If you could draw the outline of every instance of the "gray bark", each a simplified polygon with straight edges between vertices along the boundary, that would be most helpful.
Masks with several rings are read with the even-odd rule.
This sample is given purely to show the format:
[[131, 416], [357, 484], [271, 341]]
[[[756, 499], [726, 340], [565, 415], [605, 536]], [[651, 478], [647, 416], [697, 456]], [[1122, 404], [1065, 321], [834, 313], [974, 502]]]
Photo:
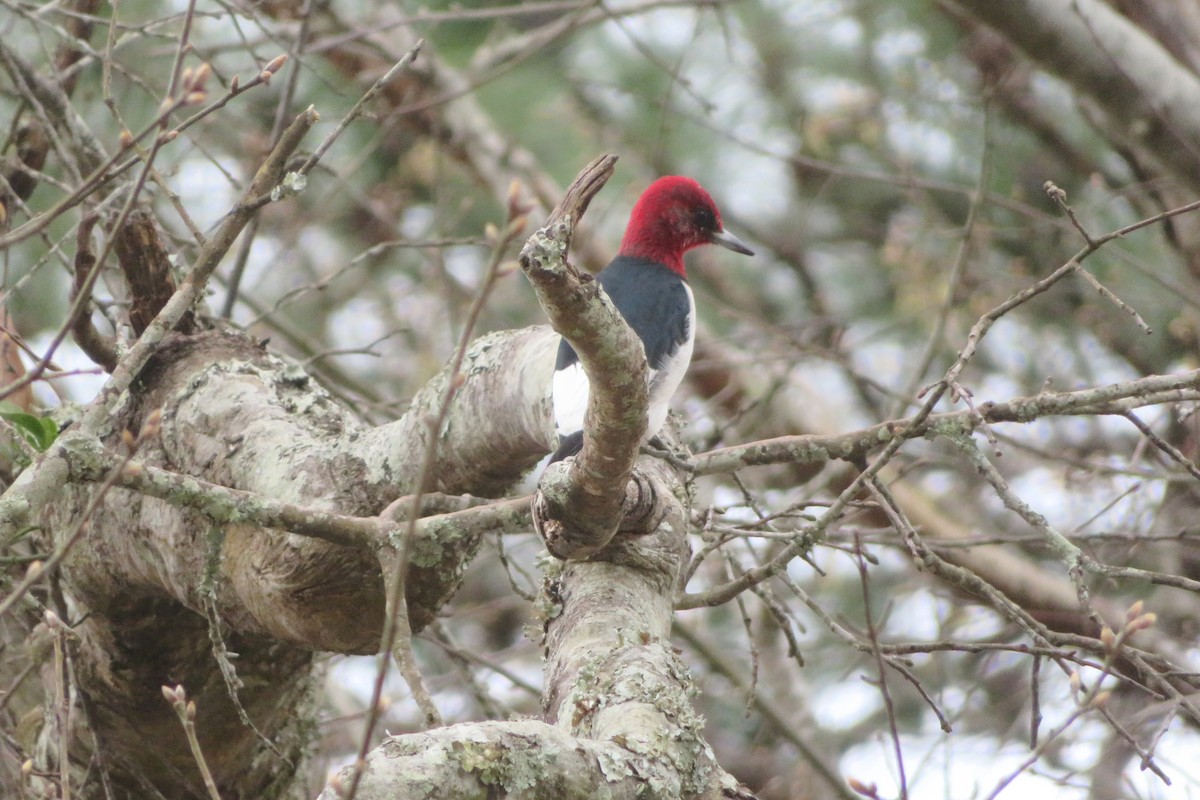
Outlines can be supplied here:
[[[400, 421], [369, 430], [296, 368], [269, 354], [242, 334], [218, 331], [166, 338], [104, 430], [108, 448], [118, 449], [122, 433], [158, 419], [156, 435], [143, 437], [134, 469], [123, 469], [88, 426], [62, 438], [38, 467], [37, 487], [53, 475], [74, 481], [44, 519], [60, 549], [72, 544], [59, 587], [76, 627], [72, 656], [74, 686], [109, 780], [123, 797], [149, 788], [168, 797], [204, 796], [198, 768], [160, 687], [181, 685], [195, 704], [199, 744], [224, 798], [288, 796], [313, 729], [309, 703], [314, 651], [377, 652], [386, 607], [380, 563], [392, 560], [396, 527], [358, 525], [419, 484], [451, 493], [502, 494], [551, 448], [548, 388], [558, 337], [543, 327], [486, 336], [473, 344], [456, 375], [445, 371], [426, 386]], [[627, 374], [627, 341], [632, 335], [610, 305], [562, 262], [572, 226], [587, 198], [551, 235], [561, 240], [538, 266], [567, 280], [534, 281], [551, 308], [574, 296], [573, 335], [605, 344], [596, 347], [589, 427], [595, 435], [580, 459], [603, 462], [605, 444], [621, 451], [620, 468], [569, 471], [565, 479], [604, 494], [603, 543], [591, 545], [592, 561], [568, 563], [550, 582], [545, 700], [546, 724], [456, 726], [388, 744], [372, 753], [359, 796], [413, 796], [458, 786], [464, 795], [588, 796], [601, 784], [618, 797], [742, 797], [738, 784], [716, 765], [690, 702], [691, 683], [669, 640], [676, 585], [686, 551], [685, 487], [669, 466], [648, 460], [628, 484], [645, 415], [644, 384], [632, 395], [606, 373]], [[486, 528], [469, 520], [486, 512], [493, 526], [529, 520], [503, 503], [418, 524], [405, 584], [410, 626], [419, 631], [456, 590]], [[40, 731], [39, 762], [51, 771], [64, 736], [53, 713]], [[545, 516], [569, 542], [577, 538], [579, 508]], [[426, 449], [437, 444], [433, 473], [423, 477]], [[236, 700], [256, 727], [246, 726], [226, 684], [237, 682]], [[320, 528], [338, 523], [331, 513], [346, 515], [344, 531]], [[85, 738], [81, 727], [71, 749], [77, 753]], [[293, 533], [274, 526], [295, 519]], [[80, 523], [91, 533], [74, 540]]]
[[[312, 735], [309, 709], [314, 651], [376, 652], [383, 621], [383, 583], [375, 553], [252, 524], [215, 525], [203, 510], [114, 487], [90, 517], [88, 533], [70, 550], [60, 586], [78, 624], [72, 664], [90, 725], [118, 787], [152, 786], [167, 796], [201, 796], [200, 777], [174, 714], [158, 687], [182, 683], [199, 708], [197, 723], [203, 750], [227, 797], [274, 796], [285, 787]], [[123, 429], [138, 430], [149, 411], [162, 409], [161, 434], [138, 451], [140, 462], [305, 507], [358, 516], [372, 516], [414, 484], [428, 434], [428, 411], [440, 404], [449, 378], [440, 374], [415, 400], [409, 412], [395, 423], [369, 430], [303, 373], [238, 333], [210, 332], [169, 338], [142, 374], [132, 401], [108, 427], [111, 443]], [[462, 370], [468, 375], [440, 431], [435, 486], [450, 492], [499, 493], [547, 452], [551, 433], [546, 396], [556, 339], [546, 328], [533, 328], [485, 337], [474, 344]], [[413, 629], [422, 628], [456, 589], [479, 541], [479, 532], [443, 525], [415, 546], [407, 586]], [[67, 476], [88, 477], [87, 448], [68, 436], [40, 467], [64, 475], [46, 521], [61, 545], [98, 492], [96, 483], [67, 484]], [[227, 647], [238, 654], [239, 700], [259, 729], [291, 763], [271, 754], [237, 715], [212, 650], [209, 617], [218, 620]], [[43, 751], [50, 752], [58, 731], [51, 724], [42, 729]]]
[[1107, 134], [1159, 166], [1159, 170], [1188, 184], [1194, 190], [1200, 187], [1200, 80], [1145, 31], [1099, 0], [948, 0], [948, 4], [994, 28], [1044, 69], [1067, 82], [1089, 105], [1102, 113]]
[[[703, 720], [694, 711], [689, 696], [696, 690], [669, 639], [676, 582], [688, 552], [681, 477], [663, 462], [642, 458], [638, 465], [644, 481], [655, 488], [658, 521], [651, 528], [619, 536], [594, 560], [566, 562], [560, 574], [547, 577], [547, 599], [552, 610], [546, 626], [545, 721], [482, 722], [456, 725], [434, 731], [393, 737], [370, 755], [358, 791], [358, 798], [556, 798], [562, 800], [593, 798], [750, 798], [749, 794], [717, 764], [702, 734]], [[346, 768], [337, 780], [342, 786], [350, 783], [353, 767]], [[337, 800], [333, 785], [322, 794], [322, 800]]]

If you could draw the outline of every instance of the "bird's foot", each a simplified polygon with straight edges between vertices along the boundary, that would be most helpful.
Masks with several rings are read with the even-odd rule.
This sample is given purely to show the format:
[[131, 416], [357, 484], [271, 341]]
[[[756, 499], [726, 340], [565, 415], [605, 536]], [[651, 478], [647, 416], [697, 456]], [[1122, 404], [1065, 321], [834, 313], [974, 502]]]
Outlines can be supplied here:
[[694, 466], [691, 462], [689, 450], [682, 447], [675, 448], [668, 445], [659, 437], [655, 436], [640, 448], [640, 453], [662, 459], [680, 469], [690, 472], [694, 470]]

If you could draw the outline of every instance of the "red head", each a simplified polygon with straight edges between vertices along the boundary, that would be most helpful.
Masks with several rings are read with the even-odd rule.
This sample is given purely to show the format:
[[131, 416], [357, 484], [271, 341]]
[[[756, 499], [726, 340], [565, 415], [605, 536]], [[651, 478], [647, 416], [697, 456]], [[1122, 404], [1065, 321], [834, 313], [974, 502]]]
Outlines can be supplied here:
[[680, 176], [667, 176], [658, 179], [645, 190], [633, 208], [620, 249], [620, 255], [641, 257], [662, 263], [684, 276], [683, 254], [694, 247], [711, 243], [748, 255], [754, 254], [746, 245], [723, 229], [720, 213], [710, 195], [693, 179]]

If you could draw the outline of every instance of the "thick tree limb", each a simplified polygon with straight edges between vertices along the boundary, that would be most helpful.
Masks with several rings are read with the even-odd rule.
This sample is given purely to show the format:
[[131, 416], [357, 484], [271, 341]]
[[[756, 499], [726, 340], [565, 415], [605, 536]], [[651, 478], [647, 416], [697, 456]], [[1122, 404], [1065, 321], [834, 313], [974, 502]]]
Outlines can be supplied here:
[[595, 554], [608, 543], [621, 521], [624, 495], [647, 422], [646, 364], [643, 346], [595, 281], [580, 275], [566, 260], [572, 232], [593, 197], [611, 176], [616, 156], [601, 156], [582, 170], [543, 226], [529, 241], [521, 253], [521, 264], [552, 324], [576, 349], [590, 385], [583, 449], [575, 459], [551, 466], [542, 477], [534, 504], [534, 523], [552, 553], [562, 558], [582, 558]]
[[[127, 479], [146, 483], [151, 494], [172, 496], [175, 503], [199, 502], [209, 518], [237, 519], [227, 534], [221, 604], [230, 625], [246, 633], [267, 633], [298, 645], [342, 652], [375, 652], [382, 622], [381, 584], [373, 553], [388, 528], [381, 520], [353, 524], [336, 516], [371, 517], [412, 486], [419, 471], [419, 443], [428, 433], [425, 409], [439, 401], [448, 384], [444, 374], [434, 380], [401, 421], [368, 431], [297, 369], [269, 356], [243, 336], [214, 332], [171, 339], [145, 372], [138, 410], [122, 427], [137, 428], [141, 414], [162, 409], [161, 440], [143, 447], [142, 460], [244, 493], [208, 493], [159, 471]], [[443, 430], [441, 446], [445, 452], [433, 477], [436, 485], [457, 494], [495, 485], [502, 464], [510, 485], [544, 453], [544, 416], [506, 416], [500, 409], [537, 407], [547, 379], [513, 382], [511, 376], [545, 364], [549, 331], [534, 329], [489, 337], [471, 348], [463, 369], [474, 377], [457, 394]], [[117, 493], [78, 554], [123, 552], [124, 558], [108, 558], [104, 584], [89, 592], [90, 579], [79, 586], [91, 601], [138, 586], [140, 591], [169, 595], [188, 608], [200, 608], [208, 527], [193, 512], [136, 495]], [[414, 551], [408, 597], [417, 629], [429, 620], [457, 585], [485, 527], [474, 526], [468, 535], [458, 524], [442, 553], [419, 543]], [[120, 519], [155, 519], [131, 552], [128, 528]], [[477, 442], [511, 447], [501, 465], [482, 457]], [[493, 394], [470, 388], [475, 381], [485, 385], [506, 374], [510, 391]], [[69, 464], [81, 460], [89, 447], [68, 436]], [[301, 522], [305, 538], [259, 528]], [[102, 473], [102, 460], [75, 474], [88, 478]], [[524, 419], [533, 427], [522, 434], [514, 423]]]
[[[423, 437], [438, 435], [443, 453], [433, 487], [480, 494], [504, 490], [550, 447], [546, 396], [557, 338], [543, 328], [486, 337], [475, 344], [462, 367], [467, 376], [440, 430], [429, 431], [428, 411], [439, 406], [454, 377], [443, 373], [418, 395], [405, 419], [370, 431], [318, 390], [298, 368], [270, 358], [246, 337], [216, 331], [193, 336], [167, 335], [191, 309], [237, 234], [282, 181], [290, 155], [318, 115], [310, 108], [289, 126], [241, 199], [199, 251], [189, 273], [118, 364], [102, 394], [0, 501], [0, 521], [24, 526], [38, 509], [50, 509], [45, 522], [57, 533], [79, 522], [92, 491], [85, 485], [67, 489], [71, 475], [94, 478], [100, 466], [79, 470], [79, 458], [161, 408], [163, 434], [138, 454], [150, 465], [164, 465], [169, 471], [143, 469], [142, 476], [177, 503], [206, 502], [207, 516], [134, 492], [108, 492], [63, 566], [64, 588], [82, 613], [75, 656], [79, 694], [91, 707], [89, 723], [121, 784], [149, 781], [171, 797], [194, 791], [191, 760], [168, 707], [145, 688], [182, 682], [204, 710], [197, 723], [203, 749], [224, 793], [253, 797], [290, 768], [265, 755], [235, 709], [208, 640], [213, 631], [224, 631], [228, 650], [236, 651], [241, 704], [261, 731], [297, 764], [308, 716], [305, 710], [313, 651], [374, 652], [383, 616], [383, 586], [373, 552], [259, 527], [237, 510], [255, 506], [246, 495], [220, 497], [187, 483], [187, 474], [283, 503], [257, 513], [282, 512], [281, 524], [298, 501], [318, 512], [311, 523], [337, 526], [336, 516], [373, 515], [414, 484]], [[455, 518], [446, 525], [422, 523], [412, 551], [408, 601], [415, 630], [427, 623], [455, 589], [486, 527]], [[145, 735], [163, 744], [152, 753], [144, 747]]]
[[[438, 405], [451, 380], [441, 374], [416, 398], [408, 415], [393, 424], [369, 430], [292, 365], [270, 356], [243, 334], [211, 332], [170, 336], [141, 374], [136, 401], [110, 422], [117, 431], [133, 427], [152, 410], [162, 411], [161, 434], [138, 449], [139, 462], [117, 480], [136, 491], [110, 490], [64, 566], [64, 586], [86, 617], [78, 627], [79, 690], [99, 705], [91, 724], [109, 756], [153, 779], [170, 797], [184, 794], [191, 768], [165, 769], [160, 760], [187, 764], [188, 755], [169, 706], [139, 695], [148, 686], [182, 683], [202, 707], [197, 723], [207, 760], [230, 796], [258, 796], [256, 786], [286, 770], [242, 731], [208, 642], [210, 608], [237, 658], [237, 677], [246, 683], [239, 697], [257, 726], [285, 750], [308, 713], [302, 705], [314, 650], [375, 652], [383, 619], [383, 586], [375, 553], [397, 523], [373, 517], [416, 482], [421, 438], [429, 434], [427, 409]], [[461, 369], [468, 381], [459, 387], [443, 428], [435, 485], [466, 491], [515, 483], [547, 450], [545, 393], [556, 336], [544, 327], [484, 337], [469, 350]], [[484, 533], [497, 527], [479, 515], [510, 528], [528, 517], [528, 501], [510, 500], [485, 513], [482, 507], [419, 520], [412, 544], [407, 598], [414, 630], [426, 624], [456, 589]], [[114, 456], [92, 437], [73, 429], [62, 435], [58, 457], [46, 463], [58, 484], [42, 501], [53, 510], [56, 531], [79, 519], [94, 489], [83, 482], [111, 472]], [[128, 731], [162, 731], [161, 741], [180, 744], [150, 753]], [[104, 668], [115, 646], [122, 659], [139, 665], [135, 673]], [[484, 457], [490, 448], [507, 448], [506, 458]], [[309, 536], [287, 532], [293, 523]]]
[[[700, 733], [703, 723], [691, 707], [691, 680], [670, 643], [674, 586], [686, 553], [686, 516], [676, 495], [683, 491], [678, 473], [663, 462], [644, 458], [638, 468], [663, 499], [664, 511], [652, 528], [613, 540], [603, 561], [570, 561], [550, 580], [548, 601], [557, 607], [546, 627], [547, 668], [543, 702], [546, 721], [489, 722], [461, 724], [424, 733], [393, 737], [370, 754], [356, 794], [359, 800], [388, 797], [523, 798], [658, 798], [680, 800], [752, 797], [718, 766]], [[320, 797], [333, 800], [338, 796], [332, 784]], [[338, 782], [346, 784], [352, 767], [342, 772]]]
[[[209, 278], [239, 233], [270, 196], [270, 192], [283, 178], [287, 161], [308, 130], [320, 117], [311, 106], [294, 120], [259, 170], [242, 198], [199, 252], [183, 283], [117, 365], [104, 388], [88, 406], [75, 429], [83, 435], [95, 435], [108, 430], [114, 407], [133, 383], [162, 340], [193, 307], [202, 294]], [[35, 501], [35, 497], [52, 497], [61, 484], [63, 466], [57, 442], [0, 497], [0, 534], [8, 533], [30, 522], [31, 514], [45, 505]]]
[[943, 0], [996, 29], [1045, 69], [1061, 78], [1105, 113], [1110, 131], [1149, 158], [1156, 160], [1169, 175], [1200, 189], [1200, 80], [1143, 30], [1101, 0], [1004, 0]]

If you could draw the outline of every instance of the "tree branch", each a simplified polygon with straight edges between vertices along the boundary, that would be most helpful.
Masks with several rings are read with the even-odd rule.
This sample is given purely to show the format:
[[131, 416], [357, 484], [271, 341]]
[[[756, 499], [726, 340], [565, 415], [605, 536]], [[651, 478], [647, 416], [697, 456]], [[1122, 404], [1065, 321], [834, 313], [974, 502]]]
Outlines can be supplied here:
[[611, 175], [617, 158], [607, 154], [596, 159], [579, 174], [550, 215], [545, 225], [529, 239], [521, 254], [521, 263], [554, 329], [564, 336], [577, 351], [590, 385], [583, 449], [575, 459], [550, 466], [542, 477], [534, 503], [534, 525], [552, 553], [561, 558], [584, 558], [595, 554], [609, 542], [621, 521], [625, 492], [647, 422], [646, 362], [643, 346], [595, 281], [580, 275], [566, 260], [573, 230], [592, 199]]
[[[308, 130], [320, 117], [311, 106], [295, 119], [257, 173], [242, 198], [199, 252], [183, 283], [117, 365], [104, 388], [90, 404], [76, 427], [76, 435], [93, 435], [106, 427], [113, 406], [132, 384], [167, 333], [173, 329], [201, 296], [209, 278], [244, 226], [263, 203], [260, 198], [269, 198], [271, 191], [282, 179], [287, 161]], [[28, 522], [33, 511], [43, 506], [32, 499], [36, 496], [50, 496], [61, 483], [62, 473], [60, 442], [45, 453], [41, 461], [29, 469], [0, 498], [0, 533], [9, 532]]]
[[87, 214], [79, 223], [76, 233], [76, 252], [74, 260], [74, 277], [70, 298], [76, 310], [70, 328], [75, 342], [92, 361], [110, 373], [115, 369], [118, 359], [114, 340], [101, 334], [93, 324], [91, 316], [90, 297], [79, 300], [80, 293], [92, 291], [89, 277], [98, 263], [92, 248], [91, 236], [98, 218], [95, 214]]
[[784, 436], [722, 448], [698, 455], [689, 464], [700, 475], [731, 472], [743, 467], [776, 464], [822, 463], [832, 459], [855, 460], [898, 439], [906, 440], [941, 435], [967, 435], [989, 424], [1008, 422], [1025, 423], [1048, 416], [1126, 415], [1131, 409], [1171, 402], [1200, 400], [1200, 369], [1175, 375], [1153, 376], [1107, 386], [1069, 392], [1043, 392], [1033, 396], [1001, 402], [983, 402], [973, 409], [886, 421], [862, 430], [836, 435], [806, 435]]
[[1108, 125], [1123, 140], [1157, 162], [1171, 175], [1200, 189], [1200, 79], [1180, 63], [1145, 31], [1100, 0], [1073, 0], [1069, 4], [1056, 0], [942, 0], [998, 30], [1040, 66], [1064, 80], [1106, 113]]
[[[605, 561], [569, 561], [548, 578], [546, 604], [552, 607], [546, 633], [547, 662], [543, 704], [546, 721], [463, 723], [432, 731], [393, 737], [369, 754], [357, 793], [358, 800], [413, 796], [432, 784], [448, 797], [541, 796], [551, 786], [555, 797], [568, 800], [597, 797], [597, 786], [612, 798], [669, 797], [681, 800], [708, 799], [751, 800], [752, 796], [716, 764], [701, 734], [703, 723], [691, 707], [692, 684], [670, 641], [673, 589], [687, 551], [685, 510], [675, 496], [683, 490], [678, 473], [663, 461], [643, 459], [639, 468], [658, 489], [667, 508], [655, 528], [642, 536], [618, 537], [610, 546]], [[351, 765], [342, 771], [320, 797], [334, 800], [350, 778]]]

